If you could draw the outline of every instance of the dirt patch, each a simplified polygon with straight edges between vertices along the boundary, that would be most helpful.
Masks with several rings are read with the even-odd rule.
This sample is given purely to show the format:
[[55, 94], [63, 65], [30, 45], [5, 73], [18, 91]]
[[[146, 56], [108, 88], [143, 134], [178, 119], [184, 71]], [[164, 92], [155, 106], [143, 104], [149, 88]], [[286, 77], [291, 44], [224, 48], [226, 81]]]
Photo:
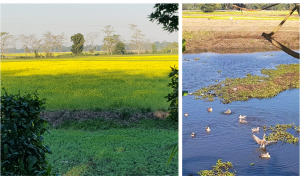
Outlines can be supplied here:
[[[183, 38], [186, 39], [186, 53], [212, 52], [219, 53], [240, 53], [253, 52], [274, 51], [278, 51], [279, 49], [270, 44], [266, 39], [261, 36], [263, 32], [270, 33], [278, 26], [281, 20], [209, 20], [201, 18], [183, 18]], [[282, 26], [278, 32], [273, 36], [275, 40], [292, 49], [299, 50], [299, 21], [289, 20]]]
[[165, 119], [168, 114], [167, 112], [160, 111], [143, 113], [141, 112], [131, 113], [124, 111], [90, 111], [84, 110], [76, 111], [72, 112], [67, 110], [59, 110], [61, 111], [47, 112], [41, 112], [40, 116], [46, 120], [51, 126], [55, 127], [61, 125], [63, 122], [68, 121], [81, 121], [95, 119], [102, 118], [105, 120], [112, 120], [119, 123], [128, 125], [128, 124], [139, 121], [143, 119]]

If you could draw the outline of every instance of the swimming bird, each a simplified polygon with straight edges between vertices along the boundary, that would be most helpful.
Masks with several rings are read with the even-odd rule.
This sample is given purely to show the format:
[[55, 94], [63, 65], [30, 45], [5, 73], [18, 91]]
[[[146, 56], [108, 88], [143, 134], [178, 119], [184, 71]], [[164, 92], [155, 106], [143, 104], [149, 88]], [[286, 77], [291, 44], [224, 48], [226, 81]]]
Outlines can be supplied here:
[[260, 144], [260, 148], [264, 149], [266, 145], [270, 145], [269, 144], [277, 142], [278, 141], [266, 141], [265, 137], [265, 133], [263, 136], [263, 139], [258, 138], [258, 137], [253, 134], [252, 135], [253, 140], [254, 139], [256, 143]]
[[254, 132], [258, 132], [259, 131], [259, 127], [255, 128], [252, 128], [252, 134]]
[[231, 110], [229, 108], [228, 110], [223, 113], [227, 114], [231, 114]]
[[185, 113], [184, 116], [186, 117], [190, 114], [187, 113]]
[[212, 112], [214, 110], [210, 107], [208, 108], [207, 109], [208, 112]]
[[239, 115], [239, 118], [242, 119], [246, 118], [246, 116]]
[[194, 132], [192, 132], [191, 136], [193, 139], [196, 135]]
[[259, 156], [259, 157], [264, 158], [270, 158], [270, 153], [268, 151], [267, 153], [263, 153], [260, 155]]
[[239, 119], [239, 123], [247, 123], [247, 121], [240, 118]]
[[207, 125], [206, 130], [208, 132], [212, 131], [211, 130]]

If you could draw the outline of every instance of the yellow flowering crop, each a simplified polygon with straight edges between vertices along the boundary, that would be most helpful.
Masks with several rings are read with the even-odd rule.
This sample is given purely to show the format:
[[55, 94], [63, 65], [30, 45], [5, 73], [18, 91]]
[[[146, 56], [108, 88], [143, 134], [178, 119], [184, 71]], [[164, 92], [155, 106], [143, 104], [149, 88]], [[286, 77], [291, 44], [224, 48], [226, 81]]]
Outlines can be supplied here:
[[178, 55], [172, 55], [170, 56], [154, 56], [114, 57], [86, 57], [82, 58], [52, 59], [41, 59], [17, 60], [13, 60], [13, 62], [7, 61], [1, 62], [1, 72], [15, 71], [13, 75], [16, 76], [46, 75], [70, 74], [83, 75], [99, 75], [106, 74], [111, 72], [115, 72], [122, 71], [122, 73], [131, 75], [138, 74], [142, 74], [153, 77], [158, 76], [162, 76], [169, 72], [169, 66], [178, 66]]

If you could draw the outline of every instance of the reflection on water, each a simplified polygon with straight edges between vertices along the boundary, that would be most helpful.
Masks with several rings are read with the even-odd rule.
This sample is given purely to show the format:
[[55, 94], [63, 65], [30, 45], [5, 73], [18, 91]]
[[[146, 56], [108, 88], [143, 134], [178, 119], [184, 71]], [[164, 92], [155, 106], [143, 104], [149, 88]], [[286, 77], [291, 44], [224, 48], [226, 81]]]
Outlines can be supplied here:
[[[190, 113], [187, 118], [182, 114], [183, 128], [183, 175], [196, 174], [201, 170], [210, 169], [220, 158], [224, 162], [231, 161], [238, 175], [248, 176], [251, 175], [295, 175], [299, 176], [299, 145], [278, 143], [267, 146], [267, 151], [271, 154], [271, 159], [262, 159], [258, 156], [263, 152], [251, 137], [252, 133], [250, 128], [266, 125], [287, 124], [294, 123], [299, 126], [299, 88], [282, 92], [272, 99], [252, 99], [246, 102], [242, 102], [238, 101], [225, 105], [218, 100], [211, 102], [206, 102], [203, 100], [195, 100], [193, 95], [183, 96], [183, 113]], [[282, 52], [263, 52], [265, 53], [242, 54], [216, 54], [208, 53], [183, 55], [183, 58], [191, 61], [183, 61], [183, 89], [191, 92], [205, 86], [216, 83], [215, 80], [223, 81], [227, 77], [231, 78], [244, 77], [248, 73], [259, 75], [262, 68], [273, 68], [280, 64], [287, 64], [300, 62], [298, 60], [291, 57]], [[238, 118], [240, 114], [247, 115], [248, 124], [240, 124]], [[228, 115], [222, 114], [228, 109], [232, 110], [232, 114]], [[264, 132], [261, 130], [256, 136], [262, 138]], [[213, 113], [207, 112], [207, 107], [213, 107]], [[208, 134], [205, 130], [206, 125], [212, 129]], [[196, 138], [191, 138], [191, 132], [196, 132]], [[299, 135], [293, 130], [288, 131], [298, 137]], [[192, 60], [197, 57], [201, 60]], [[219, 69], [222, 73], [217, 73]], [[250, 166], [251, 162], [255, 165]]]

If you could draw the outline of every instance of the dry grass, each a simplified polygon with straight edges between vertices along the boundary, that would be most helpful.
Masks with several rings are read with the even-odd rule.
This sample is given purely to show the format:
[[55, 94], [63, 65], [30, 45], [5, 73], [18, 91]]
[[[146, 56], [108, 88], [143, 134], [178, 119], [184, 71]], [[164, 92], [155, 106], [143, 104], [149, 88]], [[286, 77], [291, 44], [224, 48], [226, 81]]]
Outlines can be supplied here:
[[[268, 51], [279, 50], [268, 42], [268, 41], [261, 36], [262, 32], [270, 33], [282, 21], [280, 20], [215, 20], [204, 18], [183, 18], [183, 38], [186, 39], [186, 53], [208, 52], [227, 53], [238, 53], [251, 52]], [[299, 21], [288, 20], [273, 37], [284, 45], [293, 49], [299, 49]]]

